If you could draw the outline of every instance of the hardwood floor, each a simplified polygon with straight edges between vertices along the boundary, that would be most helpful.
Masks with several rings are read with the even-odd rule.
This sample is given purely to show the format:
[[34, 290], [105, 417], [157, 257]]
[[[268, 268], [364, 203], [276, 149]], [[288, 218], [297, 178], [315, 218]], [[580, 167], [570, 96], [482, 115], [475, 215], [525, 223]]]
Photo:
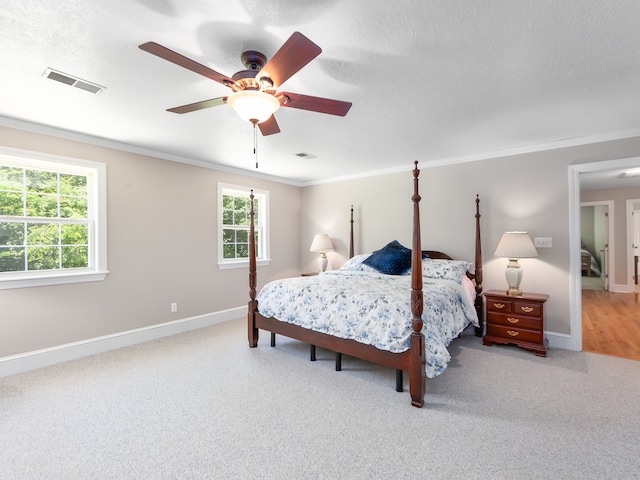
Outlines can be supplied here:
[[582, 290], [583, 330], [583, 350], [596, 353], [640, 360], [640, 293], [612, 293], [608, 291], [596, 290]]

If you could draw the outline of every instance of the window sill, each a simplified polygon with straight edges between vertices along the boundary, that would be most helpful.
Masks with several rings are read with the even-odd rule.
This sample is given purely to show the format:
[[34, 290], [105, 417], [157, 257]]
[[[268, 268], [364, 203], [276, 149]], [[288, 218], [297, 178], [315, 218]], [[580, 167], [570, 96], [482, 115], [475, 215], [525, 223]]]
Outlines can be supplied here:
[[[229, 262], [222, 263], [218, 263], [218, 267], [222, 270], [227, 269], [244, 268], [248, 268], [249, 264], [248, 260], [243, 261]], [[266, 266], [270, 264], [271, 259], [263, 259], [259, 260], [256, 260], [256, 266]]]
[[52, 273], [40, 275], [32, 275], [12, 276], [4, 278], [0, 278], [0, 290], [22, 288], [79, 283], [99, 281], [104, 280], [109, 271], [102, 271], [98, 272], [92, 271], [90, 272], [58, 273]]

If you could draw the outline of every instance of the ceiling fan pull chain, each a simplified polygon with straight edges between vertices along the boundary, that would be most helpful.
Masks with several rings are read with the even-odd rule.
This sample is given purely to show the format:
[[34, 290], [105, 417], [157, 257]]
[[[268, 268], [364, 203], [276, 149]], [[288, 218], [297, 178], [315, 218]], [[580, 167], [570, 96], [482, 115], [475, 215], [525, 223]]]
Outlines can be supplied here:
[[253, 122], [254, 132], [254, 154], [256, 162], [256, 169], [258, 169], [258, 158], [257, 131], [256, 126], [257, 122]]

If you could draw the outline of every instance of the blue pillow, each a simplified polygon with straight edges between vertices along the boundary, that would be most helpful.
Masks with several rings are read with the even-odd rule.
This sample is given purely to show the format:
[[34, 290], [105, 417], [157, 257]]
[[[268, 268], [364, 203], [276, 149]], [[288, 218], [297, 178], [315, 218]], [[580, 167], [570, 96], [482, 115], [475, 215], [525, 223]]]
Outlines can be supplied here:
[[411, 250], [405, 247], [395, 240], [394, 240], [381, 249], [375, 252], [361, 263], [371, 267], [383, 274], [396, 275], [401, 275], [411, 267]]

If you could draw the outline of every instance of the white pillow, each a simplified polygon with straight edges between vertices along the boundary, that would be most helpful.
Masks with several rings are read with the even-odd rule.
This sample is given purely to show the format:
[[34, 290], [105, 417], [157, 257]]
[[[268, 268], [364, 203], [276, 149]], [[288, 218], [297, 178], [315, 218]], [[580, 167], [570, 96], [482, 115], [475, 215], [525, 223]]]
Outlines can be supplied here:
[[363, 263], [362, 262], [372, 254], [369, 253], [367, 254], [362, 254], [356, 255], [345, 262], [338, 270], [345, 271], [355, 271], [372, 272], [376, 272], [375, 269]]
[[422, 264], [423, 276], [429, 278], [451, 280], [461, 284], [465, 276], [472, 264], [466, 261], [434, 259], [423, 259]]

